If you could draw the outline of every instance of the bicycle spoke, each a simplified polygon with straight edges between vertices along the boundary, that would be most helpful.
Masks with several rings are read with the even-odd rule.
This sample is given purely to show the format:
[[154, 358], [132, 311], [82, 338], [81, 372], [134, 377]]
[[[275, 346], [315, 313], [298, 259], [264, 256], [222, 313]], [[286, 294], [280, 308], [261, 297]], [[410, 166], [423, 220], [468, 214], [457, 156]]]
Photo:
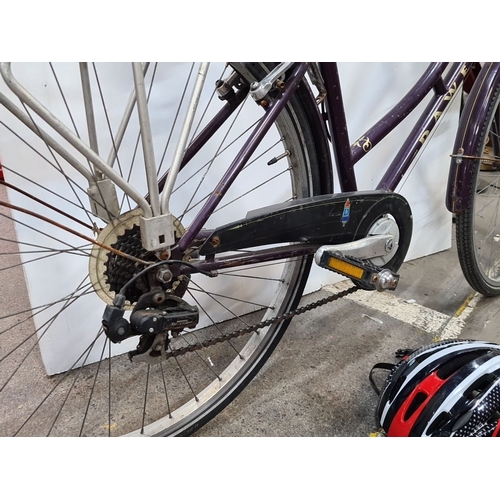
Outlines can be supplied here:
[[[214, 86], [210, 96], [206, 105], [203, 112], [201, 112], [199, 117], [197, 126], [193, 128], [191, 136], [191, 143], [195, 139], [198, 134], [198, 132], [205, 117], [206, 116], [211, 105], [214, 100], [216, 93], [216, 86]], [[224, 74], [227, 69], [227, 64], [220, 74], [216, 81], [220, 81], [224, 78]]]
[[272, 278], [261, 276], [256, 276], [243, 274], [239, 274], [227, 272], [220, 272], [220, 275], [225, 276], [231, 276], [241, 278], [254, 279], [259, 280], [270, 281], [283, 282], [283, 279], [277, 278]]
[[[197, 356], [200, 361], [207, 367], [210, 372], [212, 372], [215, 377], [220, 381], [222, 380], [219, 374], [215, 372], [207, 361], [205, 361], [199, 353], [198, 351], [194, 351], [195, 356]], [[186, 337], [186, 335], [181, 335], [182, 340], [186, 343], [188, 347], [195, 345], [195, 344], [190, 343]], [[196, 338], [197, 336], [195, 332], [190, 332], [190, 334], [194, 336]]]
[[16, 268], [16, 267], [25, 266], [32, 263], [37, 262], [44, 260], [48, 258], [54, 257], [58, 255], [64, 254], [66, 255], [70, 254], [82, 256], [89, 258], [89, 255], [76, 254], [75, 252], [68, 252], [64, 250], [63, 250], [53, 252], [49, 255], [47, 255], [28, 260], [26, 260], [21, 263], [20, 263], [13, 265], [0, 268], [0, 271], [3, 271]]
[[[57, 421], [60, 416], [63, 409], [70, 396], [77, 381], [83, 371], [84, 366], [88, 359], [92, 349], [89, 349], [84, 359], [83, 360], [82, 365], [77, 372], [73, 379], [73, 381], [55, 417], [47, 434], [49, 437]], [[100, 330], [96, 339], [97, 340], [104, 331]]]
[[[85, 209], [84, 204], [81, 200], [77, 193], [74, 185], [74, 181], [66, 173], [57, 159], [55, 153], [48, 143], [44, 139], [43, 141], [44, 143], [54, 162], [55, 163], [49, 162], [49, 163], [62, 177], [66, 183], [73, 193], [78, 202], [79, 207], [86, 213], [90, 221], [92, 222], [90, 217], [88, 213]], [[40, 135], [40, 130], [37, 124], [33, 118], [31, 113], [24, 103], [22, 103], [23, 108], [24, 108], [26, 113], [30, 118], [35, 128], [37, 129]]]
[[[128, 173], [126, 178], [127, 182], [130, 182], [136, 161], [138, 150], [141, 139], [139, 131], [136, 136], [135, 143], [131, 157], [129, 162]], [[153, 83], [157, 72], [158, 62], [154, 66], [150, 84], [147, 95], [147, 99], [149, 103], [149, 101], [153, 87]], [[130, 211], [131, 207], [132, 209], [129, 197], [124, 193], [123, 194], [122, 199], [120, 203], [120, 211], [121, 213], [126, 199]], [[118, 158], [118, 151], [114, 151], [117, 158]]]
[[271, 177], [262, 183], [247, 191], [241, 195], [229, 201], [225, 204], [218, 207], [216, 211], [214, 211], [215, 213], [220, 210], [221, 210], [234, 203], [239, 201], [245, 197], [251, 194], [265, 185], [278, 178], [282, 175], [286, 173], [288, 169], [287, 169]]
[[[0, 389], [0, 394], [2, 394], [5, 388], [12, 380], [27, 359], [33, 352], [36, 346], [38, 346], [40, 341], [50, 330], [50, 328], [61, 313], [73, 304], [79, 297], [74, 293], [67, 298], [59, 311], [55, 314], [17, 346], [13, 348], [10, 352], [4, 355], [0, 360], [1, 363], [16, 350], [34, 336], [41, 332], [36, 342], [29, 348], [24, 356], [22, 356], [20, 361], [15, 369], [5, 381]], [[32, 417], [41, 406], [63, 381], [61, 380], [34, 410], [17, 431], [16, 435]], [[86, 353], [83, 353], [81, 357], [76, 360], [70, 370], [74, 368], [81, 358]], [[70, 371], [66, 371], [66, 375], [70, 373]]]
[[159, 365], [161, 372], [164, 389], [166, 399], [168, 415], [170, 419], [172, 419], [172, 415], [169, 401], [167, 388], [166, 384], [164, 371], [163, 367], [163, 363], [160, 363]]
[[[35, 182], [31, 179], [12, 169], [2, 164], [2, 168], [6, 171], [18, 177], [40, 189], [46, 192], [60, 200], [65, 202], [79, 209], [84, 211], [91, 222], [93, 228], [93, 222], [91, 218], [93, 215], [90, 211], [80, 205], [56, 192], [47, 188], [47, 187]], [[85, 194], [86, 192], [81, 186], [77, 185]], [[99, 202], [95, 202], [99, 205], [102, 206]], [[78, 222], [82, 225], [82, 220]], [[2, 182], [3, 185], [7, 183]]]
[[[42, 249], [34, 250], [26, 250], [8, 251], [0, 252], [0, 255], [7, 256], [13, 256], [30, 255], [34, 254], [39, 255], [43, 258], [60, 255], [60, 254], [73, 255], [79, 257], [83, 257], [87, 258], [90, 257], [90, 249], [87, 250], [87, 245], [82, 245], [84, 246], [77, 247], [78, 251], [67, 250], [57, 249], [51, 249], [49, 248], [41, 250]], [[1, 269], [8, 269], [13, 268], [28, 262], [18, 262], [17, 264], [6, 267]], [[4, 238], [0, 238], [0, 240], [9, 243], [18, 243], [13, 240], [9, 240]]]
[[111, 391], [112, 385], [111, 380], [112, 382], [111, 358], [112, 360], [111, 351], [111, 342], [108, 342], [108, 437], [110, 437], [111, 433]]
[[77, 136], [81, 139], [81, 137], [74, 119], [70, 108], [64, 92], [60, 83], [54, 67], [52, 63], [49, 63], [49, 66], [53, 75], [62, 100], [66, 109], [74, 130]]
[[80, 220], [61, 210], [54, 206], [44, 202], [44, 201], [30, 194], [23, 190], [1, 180], [0, 183], [9, 188], [13, 189], [35, 201], [40, 204], [67, 218], [78, 224], [80, 224], [87, 228], [87, 229], [94, 230], [94, 226], [87, 224]]
[[184, 85], [182, 91], [179, 102], [176, 108], [172, 124], [166, 142], [158, 167], [157, 173], [158, 177], [159, 175], [169, 147], [171, 139], [179, 117], [180, 111], [184, 102], [188, 88], [189, 83], [191, 79], [195, 65], [196, 64], [192, 63]]
[[178, 183], [174, 189], [173, 193], [177, 192], [181, 188], [190, 182], [190, 181], [199, 176], [200, 172], [201, 172], [211, 164], [213, 163], [213, 159], [219, 157], [222, 153], [226, 152], [229, 148], [235, 144], [249, 132], [253, 129], [257, 122], [250, 126], [232, 141], [226, 145], [226, 147], [219, 150], [218, 156], [212, 158], [192, 173], [182, 182]]
[[59, 381], [52, 389], [43, 399], [40, 403], [30, 415], [16, 432], [14, 435], [18, 435], [19, 433], [24, 427], [28, 422], [48, 399], [62, 383], [72, 372], [73, 369], [79, 362], [87, 353], [87, 351], [91, 351], [99, 337], [100, 337], [100, 333], [96, 338], [82, 354], [75, 362], [71, 367], [62, 377]]
[[181, 364], [177, 357], [174, 357], [174, 359], [186, 382], [196, 402], [200, 401], [199, 400], [190, 382], [183, 369], [182, 368]]
[[92, 63], [92, 66], [101, 102], [106, 124], [110, 139], [112, 143], [112, 147], [116, 157], [116, 162], [121, 176], [124, 176], [119, 157], [118, 153], [117, 146], [114, 139], [114, 134], [111, 126], [110, 119], [108, 111], [104, 97], [102, 88], [100, 80], [95, 63]]
[[[196, 298], [190, 290], [188, 290], [189, 296], [193, 299], [196, 304], [203, 312], [207, 317], [212, 324], [212, 327], [216, 327], [215, 328], [221, 335], [223, 334], [222, 330], [219, 325], [215, 322], [213, 318], [209, 313]], [[229, 340], [227, 342], [231, 347], [238, 355], [241, 359], [242, 357], [240, 353]], [[196, 335], [194, 332], [190, 332], [195, 335]]]
[[143, 412], [142, 416], [141, 433], [144, 433], [145, 422], [146, 412], [147, 400], [149, 381], [150, 366], [148, 363], [147, 367], [146, 382], [145, 386], [144, 399]]
[[[216, 303], [223, 308], [226, 312], [230, 314], [230, 318], [231, 317], [238, 320], [246, 326], [250, 326], [242, 318], [233, 312], [230, 308], [226, 306], [220, 301], [216, 298], [220, 295], [207, 291], [195, 284], [197, 289], [192, 290], [188, 288], [188, 290], [190, 293], [193, 291], [202, 293], [209, 297], [212, 301]], [[221, 298], [227, 298], [235, 302], [246, 302], [233, 297], [226, 297], [222, 296]], [[262, 308], [265, 306], [258, 306]], [[256, 305], [255, 303], [250, 305]]]
[[[68, 308], [75, 301], [83, 295], [77, 295], [75, 290], [69, 297], [64, 299], [63, 301], [59, 301], [58, 303], [64, 302], [62, 308], [42, 325], [34, 331], [25, 339], [9, 351], [3, 355], [0, 359], [0, 363], [12, 354], [29, 340], [35, 336], [42, 330], [44, 331], [39, 335], [37, 343], [42, 339], [52, 325], [62, 312]], [[47, 309], [45, 307], [39, 312], [42, 312]], [[5, 329], [2, 333], [6, 333]]]
[[[0, 255], [10, 255], [33, 254], [39, 254], [55, 252], [59, 252], [61, 250], [27, 242], [22, 242], [18, 240], [14, 240], [9, 238], [1, 238], [0, 236], [0, 241], [12, 244], [16, 246], [20, 245], [24, 247], [33, 247], [35, 250], [18, 250], [5, 252], [1, 252]], [[77, 247], [78, 252], [70, 250], [64, 250], [72, 255], [85, 256], [89, 257], [91, 248], [87, 244]]]
[[241, 111], [244, 108], [240, 107], [238, 111], [232, 121], [218, 148], [213, 157], [208, 164], [206, 169], [198, 184], [194, 190], [190, 200], [188, 202], [185, 210], [180, 219], [181, 221], [185, 213], [189, 212], [192, 203], [201, 186], [209, 173], [212, 166], [215, 160], [219, 155], [222, 148], [230, 132], [232, 131], [234, 124], [239, 116]]
[[[273, 261], [273, 262], [258, 264], [254, 264], [242, 266], [239, 268], [243, 271], [258, 269], [273, 266], [286, 263], [283, 261]], [[294, 258], [289, 258], [285, 260], [288, 262], [296, 262], [300, 261], [300, 258], [296, 257]], [[225, 271], [223, 270], [218, 272], [221, 275], [229, 274], [235, 271]], [[245, 252], [240, 250], [239, 249], [238, 253], [243, 254], [252, 252], [250, 250]], [[268, 277], [264, 279], [272, 280], [273, 279]], [[238, 274], [234, 276], [239, 276]], [[254, 276], [249, 276], [252, 277]]]
[[[61, 299], [44, 305], [32, 307], [33, 308], [28, 309], [5, 315], [0, 317], [0, 320], [6, 319], [15, 316], [19, 316], [28, 312], [33, 312], [31, 311], [39, 310], [30, 317], [34, 316], [40, 312], [42, 312], [57, 304], [67, 301], [70, 297], [75, 295], [83, 286], [79, 285], [76, 290], [69, 295]], [[86, 288], [88, 290], [78, 296], [78, 297], [82, 297], [89, 294], [93, 293], [91, 289], [91, 285], [87, 283]], [[2, 331], [0, 334], [4, 332]]]
[[[283, 174], [288, 172], [290, 169], [286, 169], [270, 178], [266, 179], [265, 181], [242, 194], [237, 197], [230, 200], [226, 203], [219, 206], [214, 210], [214, 214], [224, 209], [228, 206], [236, 202], [240, 201], [246, 196], [256, 191], [269, 183], [274, 180], [278, 178]], [[188, 213], [196, 208], [204, 202], [211, 196], [208, 194], [190, 207], [186, 209], [180, 218], [180, 220]], [[258, 160], [263, 156], [267, 154], [271, 149], [275, 147], [276, 144], [272, 146], [262, 153], [256, 158], [247, 164], [242, 170], [245, 170]]]
[[[93, 397], [96, 386], [98, 376], [103, 359], [105, 350], [109, 341], [110, 340], [106, 339], [103, 345], [102, 351], [98, 362], [96, 372], [94, 378], [93, 376], [93, 381], [88, 400], [84, 413], [79, 433], [80, 438], [83, 434], [83, 429], [84, 429], [92, 399]], [[99, 333], [103, 332], [101, 329]]]

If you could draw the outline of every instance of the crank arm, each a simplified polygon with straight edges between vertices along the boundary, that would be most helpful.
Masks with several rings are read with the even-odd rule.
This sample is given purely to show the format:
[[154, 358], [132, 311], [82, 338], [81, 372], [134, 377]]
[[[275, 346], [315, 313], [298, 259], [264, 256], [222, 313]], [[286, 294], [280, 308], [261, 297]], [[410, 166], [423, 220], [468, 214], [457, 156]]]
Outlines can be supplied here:
[[315, 260], [317, 265], [321, 259], [322, 255], [326, 252], [331, 254], [336, 253], [342, 256], [348, 256], [363, 260], [372, 259], [378, 257], [384, 257], [394, 250], [395, 241], [393, 236], [389, 234], [386, 235], [378, 234], [344, 244], [334, 245], [325, 245], [319, 248], [315, 255]]

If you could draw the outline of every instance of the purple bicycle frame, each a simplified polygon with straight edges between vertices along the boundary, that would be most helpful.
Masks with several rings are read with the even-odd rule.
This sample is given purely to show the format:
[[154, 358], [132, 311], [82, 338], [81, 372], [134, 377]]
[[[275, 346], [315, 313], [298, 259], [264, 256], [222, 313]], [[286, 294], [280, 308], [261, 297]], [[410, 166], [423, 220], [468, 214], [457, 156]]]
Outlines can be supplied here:
[[429, 93], [434, 88], [434, 95], [375, 189], [394, 191], [443, 113], [449, 105], [454, 94], [462, 83], [473, 63], [452, 63], [445, 77], [443, 75], [449, 63], [432, 63], [403, 99], [397, 104], [380, 120], [351, 145], [349, 141], [338, 72], [336, 63], [321, 63], [320, 67], [326, 85], [329, 98], [327, 104], [331, 127], [332, 143], [335, 155], [341, 191], [356, 191], [357, 187], [354, 169], [354, 165], [402, 122]]
[[[318, 64], [327, 90], [326, 106], [332, 145], [341, 191], [346, 192], [357, 191], [357, 186], [354, 165], [404, 120], [424, 99], [434, 89], [434, 94], [377, 186], [377, 190], [394, 191], [425, 142], [474, 64], [465, 62], [452, 63], [447, 71], [448, 63], [432, 63], [411, 89], [393, 108], [354, 143], [350, 143], [337, 64], [333, 62], [324, 62]], [[175, 251], [184, 252], [194, 240], [206, 235], [203, 226], [251, 155], [255, 150], [290, 98], [307, 71], [308, 63], [297, 63], [287, 81], [287, 85], [280, 98], [272, 102], [266, 109], [263, 117], [195, 219], [190, 227], [180, 240]], [[311, 245], [292, 246], [246, 253], [242, 258], [217, 259], [215, 263], [212, 258], [199, 265], [200, 269], [212, 270], [309, 254], [315, 252]], [[214, 128], [220, 125], [221, 120], [216, 118]]]

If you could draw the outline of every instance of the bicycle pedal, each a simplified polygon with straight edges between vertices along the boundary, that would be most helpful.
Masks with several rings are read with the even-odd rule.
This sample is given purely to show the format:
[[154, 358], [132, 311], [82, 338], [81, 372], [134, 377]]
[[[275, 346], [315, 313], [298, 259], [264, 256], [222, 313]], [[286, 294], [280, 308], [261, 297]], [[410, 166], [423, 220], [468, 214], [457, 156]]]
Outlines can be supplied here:
[[343, 255], [339, 252], [331, 252], [323, 250], [321, 252], [317, 252], [315, 261], [319, 266], [360, 282], [365, 285], [370, 286], [374, 286], [378, 291], [395, 290], [399, 281], [399, 275], [394, 273], [388, 269], [378, 267], [368, 261], [349, 256]]

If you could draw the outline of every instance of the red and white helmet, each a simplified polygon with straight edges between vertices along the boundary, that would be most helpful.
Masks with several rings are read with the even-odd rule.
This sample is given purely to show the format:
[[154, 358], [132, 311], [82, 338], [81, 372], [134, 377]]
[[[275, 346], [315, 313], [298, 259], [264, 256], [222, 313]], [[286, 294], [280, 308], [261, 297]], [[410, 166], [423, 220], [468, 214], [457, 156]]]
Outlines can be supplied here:
[[388, 436], [488, 436], [493, 437], [500, 436], [500, 345], [488, 342], [467, 340], [453, 340], [440, 342], [425, 346], [413, 352], [393, 367], [380, 394], [376, 412], [377, 425], [383, 429]]

